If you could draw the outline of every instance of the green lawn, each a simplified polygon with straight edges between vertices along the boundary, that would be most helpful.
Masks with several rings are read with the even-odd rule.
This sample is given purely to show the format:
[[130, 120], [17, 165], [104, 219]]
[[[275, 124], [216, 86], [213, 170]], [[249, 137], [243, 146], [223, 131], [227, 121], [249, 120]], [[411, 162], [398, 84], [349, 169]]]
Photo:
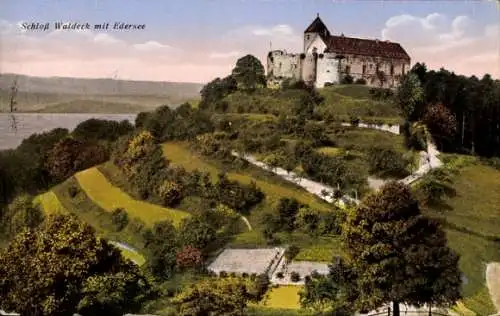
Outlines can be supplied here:
[[339, 119], [348, 119], [353, 116], [365, 119], [376, 119], [388, 123], [393, 123], [401, 121], [398, 108], [389, 101], [380, 101], [371, 99], [369, 92], [369, 87], [358, 85], [341, 85], [339, 86], [333, 86], [319, 89], [319, 93], [324, 97], [324, 102], [318, 107], [317, 111], [322, 114], [332, 115]]
[[100, 172], [97, 168], [91, 168], [78, 173], [75, 176], [78, 182], [90, 199], [104, 209], [111, 212], [117, 208], [122, 208], [126, 210], [129, 216], [138, 218], [143, 221], [146, 225], [151, 226], [156, 222], [164, 220], [170, 220], [175, 224], [179, 224], [182, 219], [190, 215], [186, 212], [174, 209], [163, 207], [134, 199], [119, 189], [113, 186]]
[[334, 147], [320, 147], [316, 149], [317, 152], [328, 155], [332, 156], [336, 156], [342, 153], [343, 152], [342, 148]]
[[453, 177], [453, 187], [456, 191], [456, 196], [444, 198], [444, 206], [436, 207], [423, 211], [428, 215], [432, 217], [444, 218], [447, 223], [446, 229], [449, 245], [460, 254], [460, 267], [469, 281], [464, 287], [464, 301], [465, 306], [480, 315], [494, 314], [495, 309], [485, 284], [485, 271], [486, 263], [500, 260], [500, 171], [474, 162], [462, 167], [457, 175]]
[[68, 212], [60, 202], [56, 194], [52, 191], [48, 191], [44, 193], [39, 195], [34, 199], [34, 203], [40, 205], [45, 214], [49, 215], [51, 214], [64, 213], [68, 213]]
[[370, 148], [374, 146], [383, 145], [403, 153], [407, 151], [404, 145], [404, 138], [401, 136], [386, 132], [364, 128], [350, 127], [333, 127], [331, 130], [330, 135], [335, 141], [337, 147], [341, 147], [350, 150], [354, 149], [358, 151], [365, 152]]

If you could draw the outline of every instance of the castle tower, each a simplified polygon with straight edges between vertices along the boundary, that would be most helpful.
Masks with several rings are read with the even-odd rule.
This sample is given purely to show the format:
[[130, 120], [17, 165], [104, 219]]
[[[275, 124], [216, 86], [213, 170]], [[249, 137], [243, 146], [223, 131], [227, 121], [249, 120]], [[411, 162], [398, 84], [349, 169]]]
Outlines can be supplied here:
[[326, 42], [326, 41], [331, 35], [328, 29], [321, 19], [320, 20], [319, 13], [316, 18], [309, 26], [304, 32], [304, 47], [303, 52], [306, 53], [309, 47], [316, 37], [319, 36]]

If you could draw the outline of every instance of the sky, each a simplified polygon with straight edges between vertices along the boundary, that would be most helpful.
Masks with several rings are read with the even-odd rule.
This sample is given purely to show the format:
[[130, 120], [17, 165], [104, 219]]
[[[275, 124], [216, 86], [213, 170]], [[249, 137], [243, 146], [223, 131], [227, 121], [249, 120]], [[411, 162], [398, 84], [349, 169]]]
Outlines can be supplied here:
[[[482, 76], [486, 73], [500, 79], [500, 0], [401, 1], [341, 0], [31, 0], [0, 0], [0, 73], [17, 73], [26, 75], [94, 78], [115, 78], [130, 80], [193, 82], [203, 83], [230, 73], [238, 58], [250, 53], [259, 58], [265, 67], [267, 51], [278, 49], [301, 53], [303, 44], [303, 32], [318, 13], [332, 34], [399, 42], [410, 55], [412, 63], [425, 62], [429, 69], [445, 68], [458, 74]], [[55, 22], [89, 23], [90, 30], [55, 30]], [[111, 29], [116, 22], [138, 25], [145, 25], [144, 29], [126, 30]], [[26, 30], [22, 23], [49, 24], [49, 29]], [[94, 24], [110, 23], [109, 30], [95, 30]]]

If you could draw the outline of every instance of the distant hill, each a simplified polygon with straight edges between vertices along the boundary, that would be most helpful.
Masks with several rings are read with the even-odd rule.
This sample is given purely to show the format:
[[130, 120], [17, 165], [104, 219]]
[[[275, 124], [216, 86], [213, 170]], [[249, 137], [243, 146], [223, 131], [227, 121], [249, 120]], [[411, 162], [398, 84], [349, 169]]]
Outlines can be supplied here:
[[161, 105], [175, 106], [181, 103], [199, 99], [203, 84], [195, 83], [162, 82], [146, 81], [137, 81], [106, 79], [93, 79], [58, 77], [33, 77], [24, 75], [8, 74], [0, 74], [0, 112], [7, 112], [9, 104], [9, 92], [13, 82], [17, 78], [18, 93], [17, 98], [19, 112], [83, 113], [87, 112], [100, 113], [133, 113], [152, 109]]

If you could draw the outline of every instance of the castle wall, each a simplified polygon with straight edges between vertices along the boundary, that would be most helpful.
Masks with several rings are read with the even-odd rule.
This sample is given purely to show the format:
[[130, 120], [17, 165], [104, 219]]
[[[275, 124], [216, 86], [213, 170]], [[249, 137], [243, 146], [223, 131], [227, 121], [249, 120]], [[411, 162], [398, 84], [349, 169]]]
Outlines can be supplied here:
[[300, 78], [301, 68], [301, 63], [300, 54], [288, 54], [283, 51], [273, 51], [268, 55], [267, 66], [267, 73], [273, 77], [277, 79], [293, 78], [297, 80]]
[[317, 62], [317, 70], [316, 81], [315, 85], [318, 89], [324, 87], [325, 83], [339, 83], [338, 68], [338, 60], [334, 58], [336, 56], [333, 54], [319, 54]]
[[[341, 62], [341, 69], [342, 75], [350, 74], [355, 80], [363, 78], [367, 81], [367, 85], [372, 86], [380, 86], [380, 82], [376, 72], [378, 63], [379, 71], [384, 72], [386, 81], [383, 86], [387, 88], [396, 86], [398, 83], [398, 78], [408, 72], [411, 64], [404, 60], [357, 55], [348, 54]], [[393, 73], [391, 76], [391, 64], [393, 67]], [[363, 73], [363, 65], [364, 66], [364, 72]]]
[[302, 71], [301, 78], [304, 82], [309, 83], [314, 83], [316, 79], [316, 55], [309, 54], [306, 54], [302, 60]]

